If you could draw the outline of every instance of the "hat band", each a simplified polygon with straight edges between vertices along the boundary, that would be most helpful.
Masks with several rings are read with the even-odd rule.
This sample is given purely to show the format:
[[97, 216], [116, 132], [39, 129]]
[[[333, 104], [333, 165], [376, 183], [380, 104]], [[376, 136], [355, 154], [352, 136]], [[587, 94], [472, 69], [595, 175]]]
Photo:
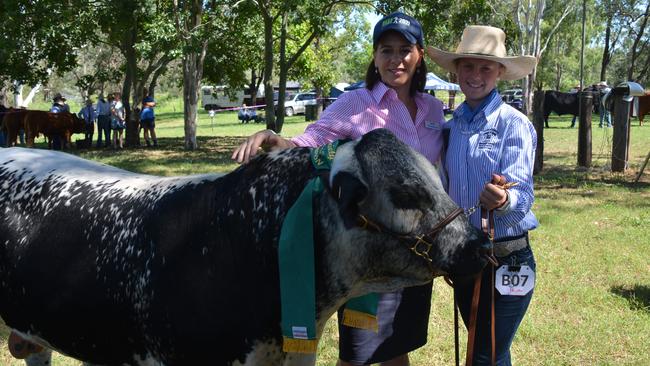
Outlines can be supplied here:
[[504, 58], [508, 56], [500, 56], [492, 54], [488, 54], [475, 52], [457, 52], [456, 54], [460, 56], [465, 55], [480, 56], [484, 56], [498, 58]]

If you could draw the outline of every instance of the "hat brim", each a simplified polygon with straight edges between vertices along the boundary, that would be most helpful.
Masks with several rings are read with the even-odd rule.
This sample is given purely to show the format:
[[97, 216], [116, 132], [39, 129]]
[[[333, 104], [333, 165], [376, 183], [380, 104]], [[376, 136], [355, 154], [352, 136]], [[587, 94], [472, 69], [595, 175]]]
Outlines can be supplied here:
[[444, 51], [430, 46], [426, 50], [429, 57], [436, 63], [448, 71], [456, 74], [456, 67], [455, 60], [462, 58], [466, 58], [483, 59], [497, 62], [501, 64], [505, 67], [505, 72], [501, 76], [501, 80], [515, 80], [520, 79], [531, 73], [536, 64], [536, 58], [533, 56], [512, 56], [500, 57], [487, 55], [473, 54], [463, 54]]

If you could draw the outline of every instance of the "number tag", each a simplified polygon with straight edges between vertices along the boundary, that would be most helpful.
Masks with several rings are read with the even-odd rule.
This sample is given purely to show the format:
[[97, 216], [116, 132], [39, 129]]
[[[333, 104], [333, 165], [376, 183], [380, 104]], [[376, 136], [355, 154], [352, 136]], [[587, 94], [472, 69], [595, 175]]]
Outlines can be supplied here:
[[524, 296], [530, 292], [534, 288], [535, 282], [535, 273], [528, 265], [514, 266], [502, 265], [496, 272], [495, 278], [496, 282], [496, 288], [502, 296]]

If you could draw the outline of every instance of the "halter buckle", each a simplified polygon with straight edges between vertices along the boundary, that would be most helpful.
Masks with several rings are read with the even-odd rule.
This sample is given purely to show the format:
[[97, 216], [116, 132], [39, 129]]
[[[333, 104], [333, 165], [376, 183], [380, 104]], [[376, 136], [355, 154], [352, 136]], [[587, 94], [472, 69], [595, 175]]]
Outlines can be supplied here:
[[[429, 256], [429, 251], [431, 250], [432, 244], [425, 240], [426, 239], [422, 236], [417, 236], [415, 237], [416, 241], [410, 249], [412, 251], [417, 255], [425, 259], [429, 262], [432, 262], [432, 260]], [[420, 247], [421, 245], [425, 247], [421, 248]]]

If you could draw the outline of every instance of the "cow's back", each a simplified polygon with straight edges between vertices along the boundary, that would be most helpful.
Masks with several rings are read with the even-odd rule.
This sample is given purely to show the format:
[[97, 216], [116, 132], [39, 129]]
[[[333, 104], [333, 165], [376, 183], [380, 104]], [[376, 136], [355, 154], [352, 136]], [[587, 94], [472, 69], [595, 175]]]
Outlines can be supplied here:
[[[37, 323], [40, 338], [52, 340], [52, 347], [66, 349], [71, 356], [103, 364], [122, 363], [135, 350], [145, 357], [152, 352], [163, 354], [171, 364], [189, 360], [200, 361], [212, 357], [215, 365], [225, 364], [251, 351], [252, 339], [277, 339], [281, 336], [270, 331], [269, 324], [245, 320], [252, 314], [275, 325], [279, 322], [279, 305], [255, 307], [259, 300], [277, 298], [277, 248], [259, 244], [277, 241], [282, 214], [300, 192], [305, 179], [297, 179], [299, 174], [289, 168], [275, 176], [260, 174], [261, 169], [238, 170], [223, 178], [217, 175], [165, 178], [135, 174], [61, 153], [30, 149], [13, 148], [4, 151], [0, 161], [0, 236], [7, 239], [0, 256], [0, 313], [12, 328], [27, 329]], [[111, 350], [110, 354], [87, 353], [92, 348]], [[211, 354], [216, 343], [220, 344], [218, 358]], [[293, 181], [295, 185], [282, 185], [282, 180]], [[38, 278], [48, 278], [42, 286]], [[268, 187], [281, 187], [279, 192]], [[57, 286], [44, 285], [53, 281]]]
[[[88, 238], [86, 229], [94, 225], [90, 220], [100, 223], [99, 218], [92, 219], [92, 212], [100, 208], [96, 201], [91, 204], [84, 204], [82, 197], [91, 190], [83, 181], [95, 179], [101, 182], [102, 170], [95, 170], [95, 175], [83, 179], [84, 162], [80, 159], [40, 150], [14, 148], [3, 151], [0, 162], [0, 235], [5, 241], [0, 261], [2, 268], [0, 292], [0, 312], [8, 325], [23, 331], [31, 329], [41, 338], [51, 340], [53, 348], [64, 348], [73, 356], [81, 356], [84, 344], [78, 340], [79, 336], [94, 338], [98, 347], [110, 347], [110, 338], [98, 337], [99, 333], [110, 327], [126, 334], [134, 334], [132, 320], [124, 317], [127, 304], [114, 292], [104, 293], [105, 285], [102, 281], [97, 259], [97, 250], [99, 243]], [[113, 361], [129, 357], [116, 347]], [[112, 223], [105, 221], [105, 227], [116, 227]], [[76, 344], [77, 349], [70, 349], [68, 344]]]

